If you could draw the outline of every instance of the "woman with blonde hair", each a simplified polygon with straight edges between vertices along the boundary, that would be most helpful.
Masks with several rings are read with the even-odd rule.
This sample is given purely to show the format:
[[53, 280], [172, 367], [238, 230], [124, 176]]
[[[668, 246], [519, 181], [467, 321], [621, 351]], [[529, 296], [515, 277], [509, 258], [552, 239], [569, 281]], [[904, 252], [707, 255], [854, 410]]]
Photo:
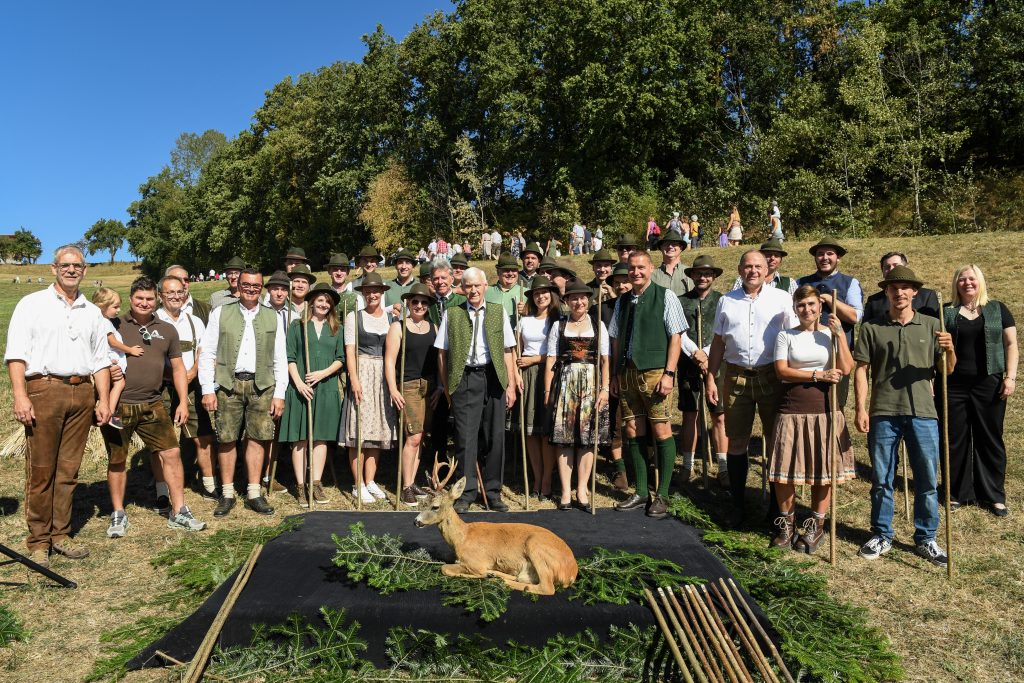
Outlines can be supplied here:
[[981, 268], [973, 263], [959, 268], [953, 276], [951, 302], [942, 308], [946, 328], [952, 335], [957, 361], [948, 379], [948, 395], [950, 471], [950, 491], [954, 509], [966, 504], [979, 503], [986, 506], [995, 516], [1004, 517], [1010, 513], [1005, 503], [1006, 448], [1002, 437], [1007, 398], [1015, 392], [1018, 353], [1015, 320], [1004, 304], [989, 297], [986, 281]]
[[727, 227], [727, 238], [730, 246], [739, 246], [743, 238], [743, 233], [740, 215], [737, 204], [733, 204], [732, 209]]

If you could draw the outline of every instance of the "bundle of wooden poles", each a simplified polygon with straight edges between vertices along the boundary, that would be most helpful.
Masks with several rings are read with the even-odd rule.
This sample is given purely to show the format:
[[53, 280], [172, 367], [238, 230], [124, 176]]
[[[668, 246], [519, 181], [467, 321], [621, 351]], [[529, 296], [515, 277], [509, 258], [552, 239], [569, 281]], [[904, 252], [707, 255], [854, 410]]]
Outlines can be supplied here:
[[657, 599], [650, 589], [645, 588], [645, 595], [683, 680], [689, 683], [753, 683], [757, 681], [795, 683], [774, 643], [768, 636], [745, 598], [732, 579], [720, 579], [705, 585], [697, 586], [688, 584], [672, 587], [657, 587]]

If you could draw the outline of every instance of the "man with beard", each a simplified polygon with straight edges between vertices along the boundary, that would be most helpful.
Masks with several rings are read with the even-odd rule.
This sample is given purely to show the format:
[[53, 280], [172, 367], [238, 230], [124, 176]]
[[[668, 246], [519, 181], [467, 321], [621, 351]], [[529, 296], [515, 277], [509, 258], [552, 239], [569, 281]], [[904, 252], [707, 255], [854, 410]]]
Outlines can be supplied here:
[[533, 278], [537, 273], [544, 253], [538, 242], [532, 242], [527, 244], [522, 253], [523, 269], [520, 274], [520, 284], [527, 290], [532, 284]]

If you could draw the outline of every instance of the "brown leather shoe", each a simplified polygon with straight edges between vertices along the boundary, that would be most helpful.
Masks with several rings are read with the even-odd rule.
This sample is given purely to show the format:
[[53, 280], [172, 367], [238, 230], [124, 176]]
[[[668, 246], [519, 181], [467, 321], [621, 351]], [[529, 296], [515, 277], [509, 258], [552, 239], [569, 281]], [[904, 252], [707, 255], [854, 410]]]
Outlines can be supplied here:
[[668, 514], [667, 505], [664, 499], [660, 496], [655, 496], [649, 505], [646, 510], [646, 516], [656, 519], [664, 519]]
[[615, 489], [621, 491], [625, 491], [629, 489], [628, 480], [625, 471], [617, 471], [612, 478], [612, 484]]
[[313, 481], [313, 497], [315, 502], [319, 504], [324, 504], [329, 502], [329, 499], [320, 481]]
[[645, 507], [648, 500], [634, 493], [627, 499], [616, 504], [613, 508], [617, 511], [631, 511]]
[[792, 546], [795, 534], [795, 513], [791, 513], [781, 515], [775, 518], [774, 524], [778, 529], [775, 533], [771, 541], [771, 547], [780, 548], [791, 548]]
[[824, 535], [824, 517], [818, 518], [813, 515], [805, 520], [798, 533], [798, 537], [794, 545], [794, 550], [808, 554], [813, 554], [817, 549]]
[[296, 499], [301, 508], [309, 508], [309, 492], [307, 486], [304, 484], [296, 484]]
[[59, 542], [52, 545], [52, 551], [56, 553], [64, 556], [70, 559], [77, 560], [86, 558], [89, 554], [89, 550], [86, 546], [72, 542], [71, 539], [66, 537]]

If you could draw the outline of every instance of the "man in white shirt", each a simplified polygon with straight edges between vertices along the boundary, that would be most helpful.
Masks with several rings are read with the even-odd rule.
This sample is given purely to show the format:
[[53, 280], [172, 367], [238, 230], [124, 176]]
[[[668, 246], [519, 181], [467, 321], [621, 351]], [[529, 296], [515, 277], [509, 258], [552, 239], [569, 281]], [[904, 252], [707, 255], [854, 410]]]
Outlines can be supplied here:
[[[798, 287], [797, 278], [782, 275], [779, 271], [784, 257], [788, 256], [788, 252], [784, 250], [782, 242], [777, 239], [771, 239], [761, 245], [759, 250], [765, 257], [768, 267], [768, 273], [765, 278], [765, 285], [786, 290], [792, 296]], [[737, 290], [743, 287], [743, 277], [738, 275], [734, 282], [732, 289]]]
[[57, 248], [51, 268], [56, 280], [52, 286], [25, 296], [19, 301], [10, 320], [5, 357], [12, 388], [14, 418], [25, 426], [27, 483], [24, 509], [28, 530], [26, 542], [31, 560], [48, 567], [50, 550], [74, 560], [88, 556], [88, 549], [71, 541], [71, 502], [92, 420], [103, 426], [109, 421], [110, 361], [108, 357], [107, 323], [99, 310], [78, 291], [87, 268], [82, 250], [70, 245]]
[[[792, 297], [782, 289], [766, 286], [767, 262], [760, 250], [749, 250], [741, 257], [738, 271], [743, 280], [743, 288], [729, 292], [720, 299], [716, 313], [706, 386], [708, 401], [715, 406], [720, 400], [724, 402], [726, 434], [729, 442], [726, 466], [734, 507], [731, 521], [735, 527], [742, 523], [744, 514], [744, 494], [748, 469], [747, 450], [755, 413], [760, 416], [762, 431], [769, 446], [777, 409], [780, 385], [775, 373], [773, 358], [774, 347], [779, 331], [796, 325], [798, 321], [793, 310]], [[721, 392], [714, 380], [723, 364]]]
[[492, 257], [495, 261], [500, 257], [503, 238], [499, 231], [496, 229], [491, 233], [492, 253]]
[[501, 496], [504, 461], [504, 431], [506, 412], [514, 405], [516, 398], [516, 369], [513, 352], [516, 342], [508, 316], [501, 303], [485, 303], [486, 275], [476, 267], [465, 270], [463, 284], [467, 300], [465, 305], [452, 306], [446, 310], [437, 333], [435, 348], [439, 349], [439, 376], [448, 396], [455, 425], [455, 453], [460, 475], [467, 479], [462, 498], [455, 503], [455, 512], [466, 512], [477, 494], [477, 461], [482, 456], [481, 470], [488, 509], [503, 512], [508, 509]]
[[182, 265], [172, 265], [166, 269], [164, 275], [177, 278], [182, 284], [184, 289], [184, 301], [181, 310], [192, 315], [202, 321], [205, 327], [208, 320], [211, 309], [207, 303], [194, 300], [190, 293], [190, 280], [188, 271]]
[[260, 491], [260, 478], [269, 443], [275, 435], [274, 421], [282, 416], [288, 379], [284, 329], [275, 313], [269, 308], [258, 304], [263, 282], [258, 270], [245, 269], [239, 277], [240, 302], [215, 308], [200, 345], [199, 374], [203, 406], [215, 416], [222, 486], [222, 494], [214, 513], [215, 518], [227, 515], [235, 505], [233, 478], [236, 459], [236, 443], [241, 434], [244, 419], [247, 441], [245, 457], [248, 479], [245, 506], [258, 514], [270, 515], [274, 512]]

